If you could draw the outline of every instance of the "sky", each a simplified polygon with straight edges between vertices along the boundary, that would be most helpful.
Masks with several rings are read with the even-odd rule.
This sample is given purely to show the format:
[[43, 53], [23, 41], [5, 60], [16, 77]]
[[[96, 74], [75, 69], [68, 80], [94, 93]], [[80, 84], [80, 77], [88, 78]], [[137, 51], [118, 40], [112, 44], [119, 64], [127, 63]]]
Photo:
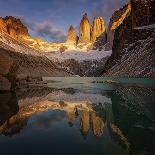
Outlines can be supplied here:
[[111, 16], [114, 11], [117, 10], [127, 3], [128, 0], [0, 0], [0, 16], [3, 17], [8, 16], [12, 16], [20, 18], [24, 24], [28, 27], [29, 33], [30, 33], [32, 37], [42, 38], [47, 41], [52, 42], [64, 42], [66, 39], [67, 32], [70, 25], [73, 25], [77, 30], [77, 34], [79, 29], [79, 24], [83, 14], [87, 13], [90, 20], [90, 23], [92, 23], [93, 18], [98, 16], [102, 16], [105, 21], [105, 25], [107, 26], [109, 22]]

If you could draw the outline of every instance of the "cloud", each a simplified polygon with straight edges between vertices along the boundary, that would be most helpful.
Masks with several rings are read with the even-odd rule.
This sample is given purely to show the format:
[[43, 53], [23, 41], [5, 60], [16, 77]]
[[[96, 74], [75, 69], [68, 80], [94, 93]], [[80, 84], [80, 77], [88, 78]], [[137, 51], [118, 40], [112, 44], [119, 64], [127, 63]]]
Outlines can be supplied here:
[[60, 29], [52, 23], [47, 21], [41, 22], [36, 22], [22, 19], [23, 22], [34, 35], [45, 39], [46, 41], [55, 42], [64, 42], [66, 39], [66, 34]]
[[[130, 0], [80, 0], [76, 1], [70, 0], [54, 0], [49, 2], [54, 5], [50, 5], [57, 9], [54, 9], [46, 5], [44, 6], [48, 9], [44, 9], [38, 13], [37, 6], [36, 8], [34, 17], [30, 18], [26, 14], [23, 21], [25, 25], [26, 25], [33, 36], [38, 37], [44, 38], [46, 40], [52, 42], [64, 42], [66, 39], [66, 35], [64, 31], [65, 29], [66, 31], [68, 27], [71, 23], [72, 24], [76, 26], [77, 32], [79, 29], [79, 23], [81, 18], [81, 14], [87, 12], [91, 22], [94, 16], [101, 16], [105, 19], [106, 26], [108, 26], [109, 20], [113, 13], [127, 3]], [[33, 22], [32, 18], [39, 21], [43, 20], [43, 22]], [[61, 25], [63, 27], [63, 31], [61, 28], [57, 28]], [[28, 19], [30, 20], [25, 20]]]

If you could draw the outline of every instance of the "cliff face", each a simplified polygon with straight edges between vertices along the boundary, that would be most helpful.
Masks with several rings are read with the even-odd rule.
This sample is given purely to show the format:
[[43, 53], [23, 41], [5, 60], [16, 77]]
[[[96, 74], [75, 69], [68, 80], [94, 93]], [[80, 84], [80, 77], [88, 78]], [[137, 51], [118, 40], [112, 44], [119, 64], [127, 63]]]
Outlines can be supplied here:
[[106, 41], [106, 31], [103, 18], [102, 17], [94, 18], [92, 26], [90, 24], [89, 20], [87, 16], [87, 14], [85, 14], [82, 19], [80, 25], [80, 34], [79, 38], [78, 45], [83, 44], [87, 44], [91, 43], [92, 45], [92, 46], [88, 48], [98, 49], [102, 46], [105, 45]]
[[122, 24], [116, 29], [114, 37], [113, 47], [113, 51], [111, 56], [107, 62], [104, 68], [104, 76], [117, 76], [138, 77], [155, 77], [155, 56], [154, 52], [155, 46], [155, 25], [154, 27], [155, 19], [155, 1], [149, 0], [142, 0], [138, 1], [132, 0], [131, 3], [131, 13], [128, 18], [126, 18]]
[[125, 6], [119, 10], [114, 12], [114, 13], [111, 18], [110, 21], [107, 32], [107, 43], [105, 49], [105, 50], [109, 51], [107, 50], [112, 50], [113, 43], [115, 30], [123, 23], [124, 19], [128, 17], [131, 11], [131, 5], [129, 2], [129, 4]]
[[67, 43], [75, 45], [77, 44], [77, 38], [78, 40], [75, 28], [72, 26], [71, 25], [68, 31], [67, 39]]
[[85, 14], [82, 19], [80, 23], [80, 30], [79, 39], [79, 43], [86, 43], [86, 44], [90, 42], [91, 36], [90, 37], [91, 32], [91, 28], [89, 20], [87, 16], [87, 14]]
[[11, 16], [7, 16], [4, 18], [0, 18], [0, 29], [4, 30], [6, 32], [13, 37], [30, 37], [30, 34], [29, 36], [28, 30], [26, 26], [24, 26], [20, 20], [20, 19], [15, 18]]
[[106, 29], [105, 30], [104, 19], [103, 21], [102, 17], [97, 17], [99, 18], [94, 18], [94, 19], [91, 32], [91, 41], [94, 42], [95, 42], [98, 37], [104, 33], [105, 33]]
[[102, 17], [97, 17], [99, 18], [94, 18], [94, 19], [91, 32], [91, 41], [93, 44], [93, 49], [95, 50], [100, 49], [98, 50], [102, 50], [105, 44], [106, 44], [107, 38], [106, 29], [104, 23], [104, 21]]

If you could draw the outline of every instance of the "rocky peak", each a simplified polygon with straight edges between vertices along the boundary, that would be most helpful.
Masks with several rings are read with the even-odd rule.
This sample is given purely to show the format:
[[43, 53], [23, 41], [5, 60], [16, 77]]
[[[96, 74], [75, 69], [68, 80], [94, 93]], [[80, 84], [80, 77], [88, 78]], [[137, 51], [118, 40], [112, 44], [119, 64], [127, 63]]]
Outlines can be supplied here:
[[114, 35], [115, 31], [123, 22], [129, 15], [131, 12], [131, 3], [130, 3], [126, 5], [122, 8], [114, 12], [110, 20], [110, 21], [107, 32], [107, 41], [106, 48], [104, 49], [108, 50], [111, 50], [113, 45]]
[[76, 46], [77, 42], [77, 34], [75, 28], [71, 25], [68, 31], [67, 42], [68, 43], [75, 44]]
[[[128, 77], [126, 76], [135, 77], [154, 77], [155, 75], [154, 69], [155, 55], [154, 56], [155, 40], [154, 33], [155, 29], [153, 25], [155, 22], [155, 0], [131, 0], [131, 12], [128, 17], [124, 19], [123, 23], [119, 25], [119, 27], [115, 30], [113, 44], [113, 49], [112, 54], [106, 63], [104, 69], [104, 73], [106, 72], [107, 73], [103, 75], [105, 76], [112, 76], [110, 75], [121, 77], [119, 76]], [[124, 66], [126, 67], [121, 67]]]
[[28, 37], [31, 35], [29, 35], [27, 27], [23, 25], [23, 22], [22, 24], [21, 20], [11, 16], [7, 16], [4, 18], [0, 18], [0, 28], [8, 33], [13, 37]]
[[84, 13], [84, 15], [80, 23], [80, 30], [79, 43], [89, 43], [90, 42], [90, 38], [91, 28], [89, 20], [86, 13], [85, 15]]
[[91, 41], [94, 42], [95, 42], [98, 37], [100, 36], [106, 31], [103, 18], [101, 17], [97, 17], [99, 18], [94, 18], [93, 25], [92, 26], [91, 37]]
[[116, 11], [112, 17], [112, 21], [113, 21], [111, 25], [111, 31], [113, 31], [117, 29], [119, 25], [121, 25], [126, 17], [130, 14], [131, 10], [131, 3], [130, 3], [121, 9], [119, 10], [121, 11]]

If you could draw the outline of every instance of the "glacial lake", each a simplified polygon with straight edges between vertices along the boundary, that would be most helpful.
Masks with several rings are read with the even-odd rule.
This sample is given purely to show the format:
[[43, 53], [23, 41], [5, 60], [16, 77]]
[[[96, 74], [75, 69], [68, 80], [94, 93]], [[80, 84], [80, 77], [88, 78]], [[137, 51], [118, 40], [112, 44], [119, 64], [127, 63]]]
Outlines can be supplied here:
[[14, 93], [0, 93], [0, 154], [3, 155], [83, 155], [155, 155], [155, 79], [135, 78], [91, 78], [69, 77], [64, 78], [56, 77], [45, 77], [41, 83], [33, 83], [23, 84], [23, 86]]

